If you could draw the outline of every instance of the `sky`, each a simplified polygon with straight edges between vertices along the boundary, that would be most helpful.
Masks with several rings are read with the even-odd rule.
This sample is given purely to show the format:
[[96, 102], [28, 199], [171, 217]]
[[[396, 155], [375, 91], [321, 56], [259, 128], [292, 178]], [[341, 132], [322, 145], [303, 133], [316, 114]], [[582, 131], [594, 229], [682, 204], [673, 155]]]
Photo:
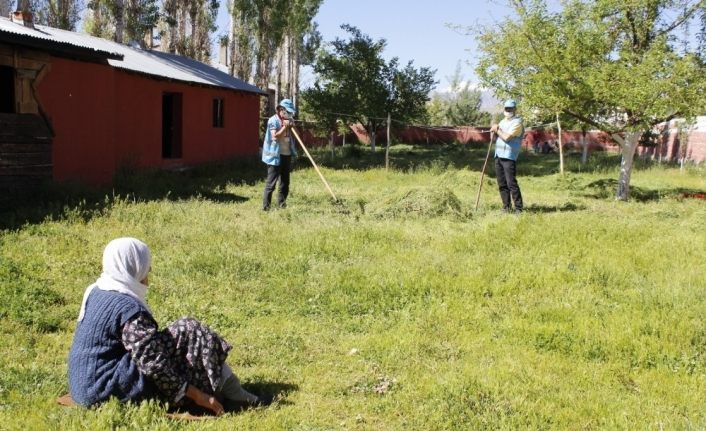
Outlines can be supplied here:
[[[458, 62], [461, 61], [461, 72], [465, 81], [475, 85], [477, 79], [473, 70], [475, 66], [475, 41], [473, 37], [448, 27], [448, 24], [475, 27], [498, 22], [511, 13], [504, 0], [439, 0], [431, 1], [397, 0], [324, 0], [315, 19], [325, 42], [333, 41], [337, 37], [346, 38], [347, 33], [339, 28], [342, 23], [353, 25], [375, 40], [386, 39], [387, 46], [383, 55], [388, 59], [398, 57], [403, 65], [411, 60], [417, 68], [426, 66], [436, 70], [437, 89], [441, 90], [448, 86], [448, 78], [454, 74]], [[222, 1], [218, 22], [219, 29], [217, 34], [227, 33], [228, 19], [225, 1]], [[302, 74], [302, 87], [306, 87], [314, 81], [314, 75], [306, 69]]]

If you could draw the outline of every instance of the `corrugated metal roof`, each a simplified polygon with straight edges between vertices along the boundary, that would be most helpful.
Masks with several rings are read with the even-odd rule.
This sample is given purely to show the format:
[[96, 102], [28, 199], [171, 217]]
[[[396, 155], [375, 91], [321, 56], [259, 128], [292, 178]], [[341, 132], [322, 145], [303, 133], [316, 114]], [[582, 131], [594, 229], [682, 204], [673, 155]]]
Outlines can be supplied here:
[[46, 42], [47, 46], [55, 44], [91, 50], [98, 54], [104, 54], [111, 66], [130, 71], [151, 75], [156, 77], [225, 88], [261, 94], [268, 94], [255, 86], [241, 80], [210, 66], [195, 60], [177, 55], [156, 51], [143, 50], [85, 34], [67, 31], [40, 25], [35, 25], [35, 29], [28, 28], [21, 24], [15, 23], [9, 19], [0, 17], [0, 33], [7, 33], [36, 42]]

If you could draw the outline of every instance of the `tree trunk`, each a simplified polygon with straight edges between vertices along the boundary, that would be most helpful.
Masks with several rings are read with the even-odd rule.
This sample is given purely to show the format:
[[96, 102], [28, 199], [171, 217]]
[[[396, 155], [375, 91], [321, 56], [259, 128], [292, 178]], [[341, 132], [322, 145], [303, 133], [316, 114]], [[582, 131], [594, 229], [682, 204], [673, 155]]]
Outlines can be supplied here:
[[10, 12], [12, 12], [12, 10], [11, 6], [12, 2], [9, 0], [0, 0], [0, 16], [7, 17], [9, 16]]
[[187, 49], [186, 39], [187, 41], [186, 32], [187, 16], [187, 12], [185, 8], [180, 8], [178, 11], [179, 18], [178, 21], [177, 44], [177, 53], [182, 56], [187, 55]]
[[559, 151], [560, 167], [560, 174], [563, 175], [564, 173], [564, 164], [563, 149], [562, 132], [559, 114], [557, 111], [556, 117], [558, 132]]
[[171, 19], [168, 20], [168, 31], [166, 37], [166, 44], [163, 40], [160, 44], [160, 50], [164, 52], [176, 53], [177, 22], [177, 14], [178, 6], [176, 0], [165, 0], [164, 7], [165, 14]]
[[189, 47], [187, 56], [194, 59], [201, 60], [200, 50], [198, 45], [199, 35], [198, 11], [196, 5], [192, 5], [189, 12], [189, 20], [191, 24], [190, 49]]
[[335, 156], [335, 146], [334, 142], [335, 132], [331, 130], [329, 140], [329, 145], [331, 153], [331, 155], [332, 161]]
[[245, 13], [240, 10], [233, 8], [232, 40], [231, 69], [231, 75], [239, 78], [249, 83], [252, 74], [252, 63], [253, 59], [252, 42], [252, 33], [250, 30], [250, 24]]
[[581, 141], [582, 151], [581, 164], [584, 165], [587, 163], [588, 155], [588, 143], [586, 137], [586, 133], [587, 132], [583, 131]]
[[279, 101], [283, 99], [282, 90], [283, 76], [285, 64], [285, 47], [282, 45], [276, 49], [276, 56], [277, 68], [275, 82], [275, 100]]
[[114, 0], [114, 7], [115, 15], [114, 13], [115, 25], [115, 30], [114, 41], [118, 43], [123, 43], [123, 37], [125, 26], [124, 22], [125, 16], [125, 7], [124, 0]]
[[374, 153], [376, 150], [376, 130], [375, 126], [373, 122], [369, 122], [369, 131], [370, 139], [371, 151]]
[[294, 40], [292, 49], [291, 68], [291, 92], [292, 98], [296, 103], [299, 97], [300, 85], [299, 80], [300, 82], [301, 52], [301, 38], [299, 38]]
[[295, 57], [296, 57], [295, 53], [298, 49], [297, 45], [296, 40], [293, 36], [288, 36], [287, 43], [287, 77], [286, 90], [288, 97], [294, 101], [294, 81]]
[[228, 36], [227, 55], [227, 60], [225, 65], [227, 66], [229, 75], [235, 76], [235, 60], [234, 62], [236, 48], [235, 35], [235, 22], [234, 15], [235, 11], [232, 9], [234, 8], [232, 0], [228, 0], [228, 9], [230, 13], [229, 20]]
[[616, 135], [612, 135], [615, 140], [620, 144], [622, 152], [622, 156], [618, 184], [616, 194], [616, 200], [625, 201], [629, 201], [631, 176], [633, 165], [634, 157], [641, 133], [630, 132], [626, 134], [625, 140]]

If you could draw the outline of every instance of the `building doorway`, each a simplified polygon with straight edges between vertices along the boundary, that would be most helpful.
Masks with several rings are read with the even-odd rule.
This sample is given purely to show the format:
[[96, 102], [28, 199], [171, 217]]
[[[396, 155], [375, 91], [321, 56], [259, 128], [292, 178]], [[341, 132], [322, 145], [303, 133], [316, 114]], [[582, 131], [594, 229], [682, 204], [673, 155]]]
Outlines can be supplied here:
[[164, 93], [162, 102], [162, 157], [166, 159], [177, 159], [182, 157], [182, 93]]
[[0, 113], [15, 113], [15, 73], [14, 68], [6, 66], [0, 66]]

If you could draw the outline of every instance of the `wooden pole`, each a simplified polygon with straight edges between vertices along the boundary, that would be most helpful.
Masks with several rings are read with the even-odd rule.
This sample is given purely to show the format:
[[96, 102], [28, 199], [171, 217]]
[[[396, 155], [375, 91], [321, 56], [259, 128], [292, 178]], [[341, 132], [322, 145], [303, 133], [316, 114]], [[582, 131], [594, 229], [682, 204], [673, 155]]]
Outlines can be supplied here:
[[313, 159], [296, 131], [297, 130], [293, 127], [290, 129], [297, 140], [315, 169], [328, 191], [336, 203], [338, 200], [327, 182]]
[[482, 169], [481, 176], [475, 204], [475, 211], [477, 211], [479, 203], [481, 191], [483, 183], [484, 177], [488, 162], [493, 143], [495, 139], [495, 133], [491, 132], [489, 145], [484, 164]]
[[389, 169], [389, 161], [390, 139], [390, 133], [391, 119], [391, 115], [392, 114], [388, 113], [387, 120], [387, 133], [386, 137], [387, 139], [386, 146], [385, 161], [386, 171], [390, 170]]
[[563, 175], [564, 173], [564, 163], [563, 150], [562, 135], [562, 131], [559, 117], [559, 113], [557, 111], [556, 116], [558, 131], [559, 153], [560, 159], [560, 174]]

